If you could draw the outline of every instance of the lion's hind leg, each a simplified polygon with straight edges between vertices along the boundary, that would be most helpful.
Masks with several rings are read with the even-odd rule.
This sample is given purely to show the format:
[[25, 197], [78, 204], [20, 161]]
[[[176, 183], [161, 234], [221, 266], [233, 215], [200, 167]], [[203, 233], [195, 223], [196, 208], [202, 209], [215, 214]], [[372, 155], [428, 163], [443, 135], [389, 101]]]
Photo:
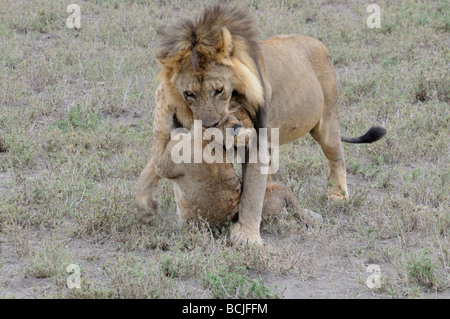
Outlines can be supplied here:
[[299, 204], [297, 199], [290, 188], [286, 186], [271, 182], [267, 184], [266, 189], [263, 208], [262, 216], [267, 216], [280, 213], [285, 206], [291, 211], [298, 222], [307, 226], [316, 226], [323, 221], [322, 216], [309, 210], [301, 208]]
[[336, 200], [348, 199], [348, 194], [346, 176], [346, 168], [343, 151], [341, 140], [340, 125], [337, 116], [329, 115], [325, 115], [311, 132], [312, 137], [319, 143], [324, 153], [328, 160], [329, 172], [328, 181], [329, 179], [329, 199]]
[[346, 177], [346, 170], [341, 139], [338, 111], [336, 107], [337, 97], [337, 86], [335, 74], [328, 50], [322, 43], [310, 47], [311, 61], [322, 88], [324, 99], [324, 109], [322, 117], [310, 133], [320, 145], [324, 153], [328, 160], [329, 172], [329, 199], [336, 200], [348, 199], [348, 195]]

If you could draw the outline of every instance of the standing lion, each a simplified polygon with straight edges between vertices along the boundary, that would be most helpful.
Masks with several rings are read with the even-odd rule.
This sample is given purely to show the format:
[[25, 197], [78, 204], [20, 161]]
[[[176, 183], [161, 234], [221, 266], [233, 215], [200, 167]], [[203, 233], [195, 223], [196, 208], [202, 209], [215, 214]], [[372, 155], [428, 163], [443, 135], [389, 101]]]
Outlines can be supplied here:
[[[257, 42], [253, 19], [245, 10], [224, 5], [216, 5], [206, 9], [196, 21], [184, 20], [170, 28], [164, 34], [156, 56], [161, 68], [160, 76], [161, 82], [157, 90], [154, 130], [154, 158], [147, 164], [138, 181], [137, 204], [139, 212], [143, 214], [155, 214], [157, 207], [157, 184], [160, 177], [156, 173], [155, 161], [164, 151], [171, 127], [177, 124], [190, 130], [194, 120], [200, 120], [205, 128], [214, 127], [227, 116], [230, 101], [238, 99], [252, 119], [255, 128], [279, 128], [279, 145], [294, 141], [309, 132], [320, 145], [329, 163], [329, 199], [348, 199], [345, 163], [341, 141], [353, 143], [371, 143], [383, 137], [386, 132], [382, 127], [374, 127], [361, 137], [355, 138], [341, 137], [337, 107], [337, 86], [334, 71], [327, 48], [319, 40], [299, 35], [284, 35]], [[230, 236], [234, 244], [261, 244], [260, 224], [267, 179], [267, 175], [261, 174], [262, 162], [252, 163], [246, 162], [243, 166], [243, 187], [239, 207], [239, 219], [232, 227]], [[163, 121], [159, 122], [171, 109], [175, 114], [170, 125]], [[263, 150], [268, 149], [263, 140], [259, 147]]]

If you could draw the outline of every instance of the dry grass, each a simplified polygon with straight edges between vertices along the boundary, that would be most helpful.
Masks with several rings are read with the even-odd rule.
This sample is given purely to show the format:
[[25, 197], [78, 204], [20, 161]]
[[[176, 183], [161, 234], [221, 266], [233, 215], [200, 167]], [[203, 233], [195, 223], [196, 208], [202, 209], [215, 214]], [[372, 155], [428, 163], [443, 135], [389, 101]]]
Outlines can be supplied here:
[[[366, 146], [345, 145], [351, 201], [333, 204], [326, 200], [326, 161], [318, 145], [308, 136], [281, 149], [281, 170], [275, 178], [293, 189], [303, 206], [322, 214], [327, 219], [321, 229], [303, 229], [286, 214], [264, 221], [262, 235], [266, 244], [265, 248], [237, 249], [228, 245], [228, 226], [211, 229], [203, 222], [179, 229], [175, 220], [175, 206], [171, 183], [161, 183], [162, 211], [154, 226], [143, 226], [135, 219], [133, 199], [137, 177], [151, 155], [153, 94], [157, 84], [155, 77], [158, 71], [153, 55], [159, 29], [181, 16], [193, 16], [207, 1], [169, 1], [123, 0], [73, 1], [82, 7], [82, 27], [78, 31], [65, 28], [67, 2], [55, 0], [23, 1], [7, 0], [0, 3], [0, 208], [0, 297], [137, 298], [215, 298], [338, 297], [448, 298], [450, 286], [449, 139], [449, 4], [445, 1], [382, 1], [382, 29], [367, 29], [366, 1], [250, 0], [245, 2], [256, 17], [261, 38], [284, 33], [300, 33], [319, 38], [330, 48], [340, 87], [339, 105], [343, 132], [347, 135], [358, 135], [374, 124], [384, 125], [390, 133], [382, 142]], [[82, 289], [69, 290], [66, 285], [66, 266], [77, 263], [82, 269]], [[368, 263], [381, 266], [382, 287], [371, 291], [365, 284]]]

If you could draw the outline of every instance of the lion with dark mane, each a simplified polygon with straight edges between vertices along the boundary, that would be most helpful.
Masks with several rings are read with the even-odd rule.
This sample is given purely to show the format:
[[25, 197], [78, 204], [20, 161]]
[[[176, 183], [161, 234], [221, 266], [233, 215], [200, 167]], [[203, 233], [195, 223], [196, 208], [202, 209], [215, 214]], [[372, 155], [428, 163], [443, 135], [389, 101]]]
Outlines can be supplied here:
[[[158, 175], [159, 158], [163, 154], [173, 128], [179, 126], [191, 129], [195, 120], [200, 120], [205, 128], [216, 127], [228, 117], [230, 101], [238, 101], [250, 116], [255, 128], [278, 128], [280, 145], [293, 141], [308, 133], [319, 143], [329, 163], [329, 198], [339, 200], [348, 199], [345, 163], [341, 141], [353, 143], [371, 143], [383, 137], [386, 132], [382, 127], [373, 127], [363, 136], [356, 138], [341, 137], [337, 107], [337, 86], [334, 71], [327, 48], [318, 40], [306, 36], [294, 35], [277, 36], [257, 42], [253, 19], [246, 10], [225, 5], [218, 5], [207, 8], [197, 20], [185, 20], [169, 28], [164, 34], [156, 55], [161, 68], [160, 77], [161, 82], [156, 94], [165, 97], [156, 103], [154, 127], [154, 156], [141, 174], [138, 184], [137, 199], [138, 210], [144, 217], [155, 213], [157, 209], [157, 182], [164, 174]], [[261, 244], [260, 224], [267, 179], [267, 175], [261, 173], [262, 162], [252, 163], [246, 162], [243, 166], [243, 187], [239, 205], [239, 219], [232, 227], [230, 236], [234, 244]], [[259, 145], [264, 150], [269, 148]], [[170, 116], [171, 122], [166, 120]]]

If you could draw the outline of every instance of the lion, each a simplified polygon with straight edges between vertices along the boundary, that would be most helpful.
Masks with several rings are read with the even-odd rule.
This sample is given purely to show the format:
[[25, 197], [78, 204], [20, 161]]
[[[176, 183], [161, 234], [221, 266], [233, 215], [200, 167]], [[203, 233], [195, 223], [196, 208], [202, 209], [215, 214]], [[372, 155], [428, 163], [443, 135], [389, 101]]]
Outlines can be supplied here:
[[[325, 45], [317, 39], [300, 35], [281, 35], [257, 42], [254, 22], [247, 10], [227, 5], [216, 5], [207, 8], [196, 20], [183, 20], [166, 30], [156, 54], [161, 70], [159, 75], [160, 83], [156, 95], [164, 95], [156, 102], [154, 129], [154, 158], [147, 165], [139, 177], [136, 198], [139, 214], [155, 214], [157, 205], [157, 183], [160, 178], [155, 172], [155, 160], [163, 153], [171, 125], [157, 119], [172, 108], [174, 113], [173, 122], [188, 129], [192, 127], [194, 120], [201, 120], [204, 128], [215, 127], [228, 115], [230, 101], [238, 100], [250, 116], [257, 132], [262, 128], [279, 128], [279, 145], [294, 141], [308, 133], [319, 143], [328, 162], [329, 200], [347, 200], [348, 196], [345, 161], [341, 142], [358, 143], [372, 143], [382, 138], [387, 133], [383, 127], [374, 126], [362, 137], [350, 138], [341, 136], [337, 103], [337, 83], [329, 52]], [[233, 244], [262, 244], [260, 224], [268, 175], [260, 173], [265, 164], [261, 161], [253, 163], [247, 160], [243, 165], [243, 186], [239, 206], [238, 221], [231, 227], [230, 236]], [[257, 146], [264, 151], [270, 150], [270, 145], [263, 141]]]
[[[164, 152], [158, 157], [157, 174], [173, 181], [177, 210], [181, 222], [202, 219], [213, 225], [220, 224], [234, 220], [238, 215], [242, 184], [240, 179], [234, 170], [232, 162], [227, 160], [227, 152], [222, 152], [220, 161], [209, 163], [205, 161], [194, 163], [194, 129], [182, 138], [187, 138], [191, 151], [190, 161], [186, 163], [174, 163], [172, 157], [173, 150], [179, 141], [179, 135], [174, 134], [171, 139], [167, 141]], [[301, 208], [296, 198], [289, 187], [271, 182], [267, 184], [263, 204], [262, 215], [267, 216], [279, 213], [285, 207], [292, 212], [298, 222], [307, 226], [316, 226], [323, 220], [319, 214]], [[221, 135], [226, 136], [226, 128], [232, 129], [233, 134], [231, 147], [240, 146], [244, 147], [255, 138], [256, 133], [253, 129], [253, 124], [247, 112], [236, 103], [230, 103], [230, 108], [235, 109], [220, 125]], [[167, 114], [164, 120], [171, 124], [173, 114]], [[207, 147], [208, 142], [202, 138], [202, 151]], [[219, 149], [223, 149], [223, 142], [216, 142]]]

